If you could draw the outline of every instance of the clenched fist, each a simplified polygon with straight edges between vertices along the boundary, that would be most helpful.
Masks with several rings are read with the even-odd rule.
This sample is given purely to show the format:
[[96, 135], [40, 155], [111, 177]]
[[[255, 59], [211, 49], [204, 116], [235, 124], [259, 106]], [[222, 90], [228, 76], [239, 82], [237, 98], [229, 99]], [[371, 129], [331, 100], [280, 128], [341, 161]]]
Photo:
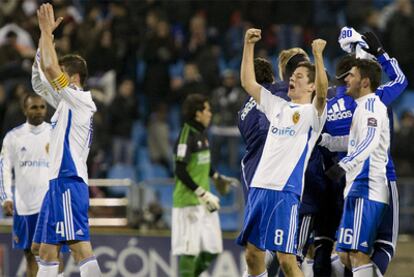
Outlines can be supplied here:
[[258, 29], [250, 28], [252, 29], [248, 29], [245, 34], [245, 43], [247, 43], [254, 44], [261, 39], [261, 31], [262, 30]]
[[321, 39], [314, 39], [312, 43], [312, 51], [314, 55], [321, 54], [322, 54], [323, 51], [325, 47], [327, 42], [325, 40]]

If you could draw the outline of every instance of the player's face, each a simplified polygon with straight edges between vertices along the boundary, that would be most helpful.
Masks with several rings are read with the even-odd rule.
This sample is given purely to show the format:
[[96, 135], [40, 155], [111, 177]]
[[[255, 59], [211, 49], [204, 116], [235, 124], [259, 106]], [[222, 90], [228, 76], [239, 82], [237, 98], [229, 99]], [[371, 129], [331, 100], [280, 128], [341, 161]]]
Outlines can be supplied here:
[[311, 95], [314, 89], [314, 84], [309, 82], [308, 71], [309, 70], [305, 67], [300, 67], [296, 68], [289, 80], [289, 84], [288, 95], [291, 100], [299, 99], [303, 97], [306, 93], [306, 95]]
[[24, 113], [29, 123], [36, 126], [39, 125], [44, 122], [47, 112], [47, 108], [46, 103], [42, 98], [38, 97], [29, 97], [31, 98], [27, 99], [26, 104], [24, 109]]
[[345, 79], [346, 87], [347, 87], [347, 91], [346, 93], [354, 98], [357, 98], [359, 94], [361, 87], [361, 76], [359, 71], [357, 67], [352, 67]]
[[211, 105], [207, 102], [205, 102], [204, 105], [204, 109], [201, 111], [197, 111], [196, 114], [196, 121], [200, 122], [203, 126], [207, 128], [211, 122], [212, 114], [210, 106]]

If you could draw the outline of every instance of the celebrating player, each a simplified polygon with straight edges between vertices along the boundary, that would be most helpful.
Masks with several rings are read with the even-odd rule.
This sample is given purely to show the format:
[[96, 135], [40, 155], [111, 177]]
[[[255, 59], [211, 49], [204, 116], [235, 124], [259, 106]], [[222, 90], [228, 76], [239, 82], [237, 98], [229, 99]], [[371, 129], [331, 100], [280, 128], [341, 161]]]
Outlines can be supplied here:
[[[268, 276], [264, 267], [264, 250], [277, 251], [277, 256], [282, 269], [287, 276], [304, 276], [296, 264], [296, 233], [299, 198], [302, 192], [304, 172], [311, 152], [322, 129], [326, 116], [326, 111], [325, 107], [328, 82], [324, 69], [322, 55], [326, 42], [322, 40], [315, 40], [312, 44], [313, 52], [316, 59], [316, 69], [310, 63], [300, 63], [290, 79], [288, 95], [293, 101], [288, 102], [272, 94], [256, 82], [253, 65], [254, 44], [261, 38], [261, 31], [257, 29], [250, 29], [246, 32], [241, 72], [242, 85], [258, 104], [258, 108], [265, 113], [271, 124], [265, 141], [263, 153], [250, 186], [244, 225], [238, 240], [239, 244], [246, 246], [246, 260], [250, 276]], [[315, 90], [317, 95], [312, 101]]]
[[37, 277], [56, 276], [58, 271], [58, 264], [59, 250], [62, 244], [68, 244], [76, 261], [80, 267], [81, 276], [86, 277], [102, 276], [89, 240], [88, 209], [89, 205], [88, 178], [86, 162], [92, 137], [92, 117], [96, 108], [89, 91], [84, 91], [82, 87], [87, 75], [87, 67], [84, 59], [76, 55], [67, 55], [58, 60], [53, 41], [53, 32], [62, 20], [62, 18], [55, 20], [53, 8], [50, 4], [42, 4], [37, 12], [38, 20], [41, 33], [39, 48], [33, 68], [32, 77], [32, 84], [35, 91], [46, 99], [57, 110], [51, 119], [52, 128], [50, 141], [49, 200], [49, 213], [45, 221], [45, 228], [40, 249], [40, 265]]

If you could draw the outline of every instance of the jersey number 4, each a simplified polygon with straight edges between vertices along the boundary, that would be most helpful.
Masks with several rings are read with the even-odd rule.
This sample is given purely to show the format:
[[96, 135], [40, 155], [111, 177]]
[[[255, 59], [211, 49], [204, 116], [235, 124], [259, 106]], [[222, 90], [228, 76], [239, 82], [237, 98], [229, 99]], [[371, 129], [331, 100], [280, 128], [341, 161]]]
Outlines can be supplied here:
[[65, 236], [64, 231], [64, 222], [62, 221], [58, 222], [57, 221], [56, 228], [56, 234], [60, 234], [62, 238], [63, 237]]

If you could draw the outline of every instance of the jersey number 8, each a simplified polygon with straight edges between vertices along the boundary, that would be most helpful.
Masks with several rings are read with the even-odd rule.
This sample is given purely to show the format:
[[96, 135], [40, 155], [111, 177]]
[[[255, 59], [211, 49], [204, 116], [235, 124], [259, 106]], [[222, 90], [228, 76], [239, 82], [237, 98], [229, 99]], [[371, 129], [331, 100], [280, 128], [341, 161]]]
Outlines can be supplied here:
[[275, 234], [274, 243], [275, 245], [279, 245], [279, 246], [283, 244], [283, 230], [279, 229], [277, 229], [276, 231], [275, 229]]

